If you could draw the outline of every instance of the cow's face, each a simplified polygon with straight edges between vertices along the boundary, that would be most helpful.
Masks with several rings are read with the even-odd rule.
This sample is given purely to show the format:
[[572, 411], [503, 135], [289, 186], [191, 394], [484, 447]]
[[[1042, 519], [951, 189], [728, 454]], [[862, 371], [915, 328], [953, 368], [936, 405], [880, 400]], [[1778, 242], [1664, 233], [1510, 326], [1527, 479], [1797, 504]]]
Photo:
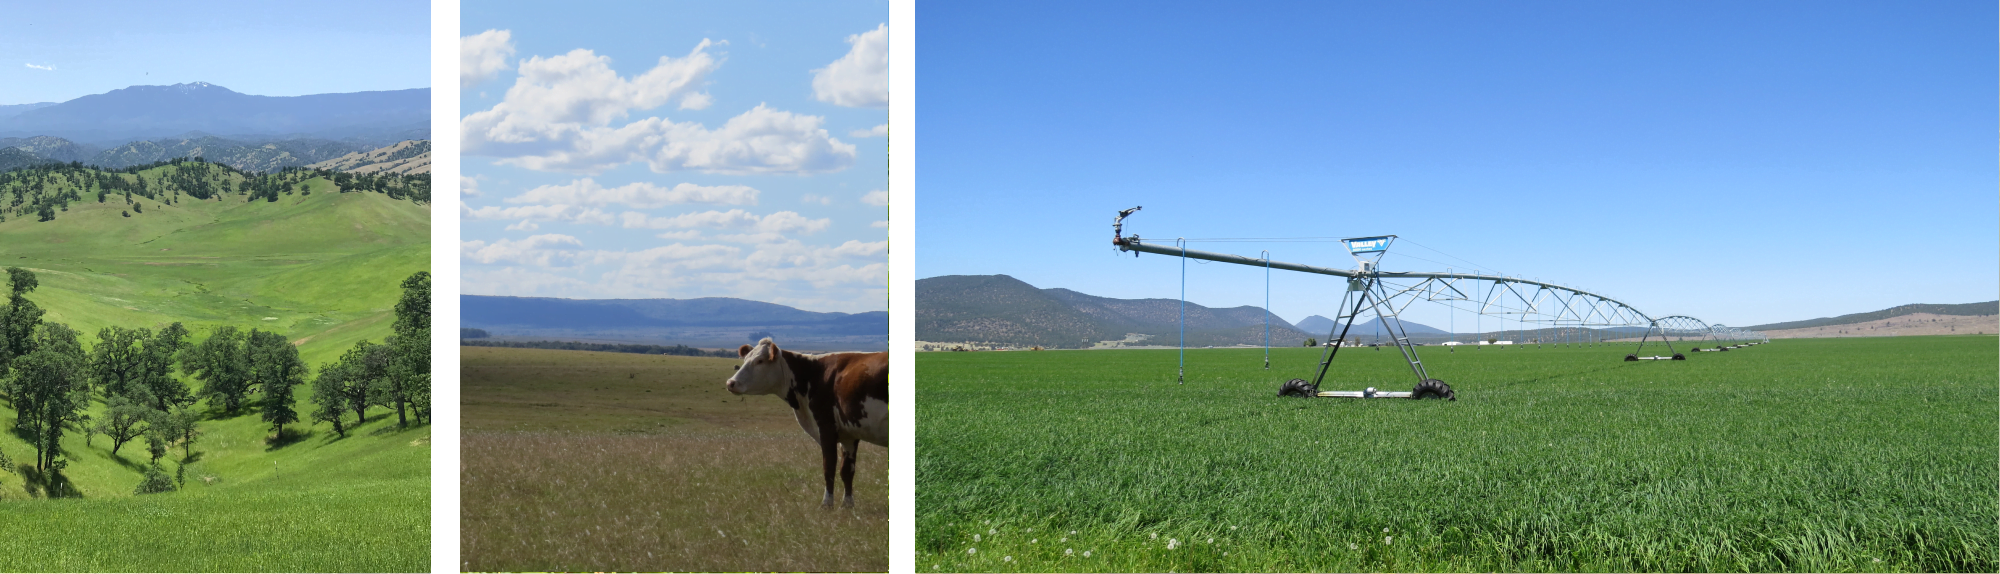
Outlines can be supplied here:
[[726, 381], [726, 387], [732, 394], [743, 395], [779, 394], [789, 388], [791, 375], [776, 344], [769, 338], [764, 338], [756, 346], [744, 345], [739, 348], [739, 355], [744, 361], [737, 369], [736, 373]]

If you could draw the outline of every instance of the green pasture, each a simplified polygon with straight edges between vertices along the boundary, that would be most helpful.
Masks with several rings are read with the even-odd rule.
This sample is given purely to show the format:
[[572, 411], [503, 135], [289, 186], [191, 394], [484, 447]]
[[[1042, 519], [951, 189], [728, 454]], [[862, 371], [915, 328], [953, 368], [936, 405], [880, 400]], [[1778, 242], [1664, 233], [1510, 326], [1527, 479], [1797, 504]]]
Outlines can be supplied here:
[[738, 359], [561, 350], [461, 347], [462, 407], [460, 568], [467, 571], [885, 571], [888, 567], [888, 451], [870, 444], [860, 449], [854, 483], [856, 507], [821, 507], [822, 469], [818, 445], [802, 431], [789, 407], [776, 396], [733, 396], [723, 387]]
[[[1274, 396], [1282, 380], [1310, 376], [1318, 349], [1275, 349], [1267, 372], [1262, 349], [1189, 349], [1187, 384], [1175, 384], [1176, 350], [918, 353], [917, 566], [918, 571], [1993, 571], [2000, 568], [2000, 391], [2000, 347], [1993, 336], [1799, 339], [1674, 361], [1622, 362], [1631, 346], [1420, 349], [1431, 374], [1454, 385], [1458, 401], [1299, 399]], [[1416, 382], [1394, 350], [1343, 349], [1324, 390], [1406, 390]]]
[[[63, 474], [82, 497], [50, 500], [28, 491], [20, 474], [0, 475], [0, 571], [412, 571], [427, 568], [429, 553], [429, 427], [397, 428], [393, 411], [371, 409], [368, 422], [338, 438], [329, 425], [289, 424], [287, 440], [277, 443], [254, 407], [231, 415], [204, 403], [203, 436], [188, 455], [178, 446], [159, 462], [171, 473], [184, 461], [187, 485], [179, 492], [133, 496], [149, 460], [143, 438], [127, 443], [113, 456], [108, 439], [72, 430], [63, 441], [69, 463]], [[19, 266], [36, 272], [41, 286], [27, 297], [45, 310], [44, 321], [65, 323], [80, 332], [86, 347], [96, 344], [98, 329], [109, 326], [157, 328], [181, 321], [197, 343], [220, 325], [276, 331], [290, 337], [314, 372], [361, 339], [379, 342], [390, 335], [402, 279], [429, 268], [429, 206], [374, 193], [338, 193], [331, 182], [316, 178], [305, 182], [312, 194], [283, 195], [278, 202], [247, 202], [234, 192], [206, 202], [184, 197], [174, 205], [136, 197], [144, 212], [134, 214], [118, 193], [99, 204], [92, 190], [49, 223], [13, 216], [0, 225], [0, 267]], [[0, 434], [0, 450], [16, 462], [32, 460], [32, 447], [12, 434]], [[294, 390], [302, 420], [312, 409], [310, 384]], [[0, 402], [0, 427], [11, 428], [15, 412]], [[149, 181], [177, 168], [166, 166], [147, 171]]]

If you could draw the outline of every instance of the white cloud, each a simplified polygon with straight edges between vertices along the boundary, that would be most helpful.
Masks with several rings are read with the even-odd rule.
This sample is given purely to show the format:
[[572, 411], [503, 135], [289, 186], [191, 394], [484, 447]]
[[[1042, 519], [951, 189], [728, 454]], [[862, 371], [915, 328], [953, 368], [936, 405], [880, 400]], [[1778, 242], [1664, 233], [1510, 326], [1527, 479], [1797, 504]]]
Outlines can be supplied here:
[[861, 202], [868, 205], [877, 206], [884, 206], [888, 205], [889, 199], [888, 193], [883, 190], [875, 190], [867, 193], [861, 198]]
[[563, 204], [555, 205], [534, 205], [504, 208], [491, 206], [477, 208], [463, 207], [463, 215], [472, 219], [493, 220], [506, 220], [515, 219], [549, 221], [563, 221], [582, 224], [613, 225], [617, 221], [612, 215], [599, 209]]
[[881, 124], [869, 129], [858, 129], [850, 131], [849, 136], [857, 138], [864, 138], [886, 136], [888, 132], [888, 128], [886, 124]]
[[576, 251], [560, 249], [564, 246], [582, 247], [581, 241], [572, 236], [557, 234], [546, 234], [533, 236], [519, 241], [502, 239], [489, 243], [479, 240], [461, 242], [461, 257], [466, 260], [483, 264], [507, 263], [535, 265], [545, 267], [563, 267], [574, 261], [577, 256]]
[[706, 186], [683, 183], [670, 187], [661, 187], [648, 182], [637, 182], [607, 189], [590, 178], [583, 178], [566, 184], [541, 186], [504, 201], [508, 203], [559, 204], [592, 206], [623, 205], [635, 208], [650, 209], [676, 204], [699, 203], [741, 205], [756, 205], [761, 191], [750, 187], [738, 185]]
[[508, 226], [505, 229], [509, 231], [534, 231], [539, 229], [538, 225], [529, 220], [525, 220], [525, 219], [516, 224]]
[[887, 229], [889, 221], [884, 220], [878, 220], [870, 224], [870, 227], [875, 228], [880, 228]]
[[705, 109], [712, 104], [712, 97], [705, 92], [689, 93], [682, 98], [679, 109], [686, 110], [700, 110]]
[[460, 68], [462, 89], [492, 79], [508, 67], [507, 61], [516, 51], [511, 39], [511, 31], [490, 29], [479, 34], [461, 37], [461, 61]]
[[510, 296], [541, 296], [574, 297], [581, 293], [587, 293], [597, 286], [576, 279], [548, 273], [524, 270], [514, 267], [505, 267], [495, 270], [468, 268], [461, 272], [460, 285], [463, 293]]
[[30, 63], [25, 63], [25, 66], [29, 68], [42, 70], [49, 71], [55, 71], [56, 68], [52, 66], [41, 66]]
[[476, 177], [466, 177], [462, 176], [460, 179], [461, 187], [461, 195], [465, 197], [480, 197], [481, 193], [479, 187], [478, 181]]
[[659, 233], [656, 237], [673, 240], [689, 240], [703, 238], [703, 233], [698, 230], [684, 230], [682, 231], [674, 231]]
[[817, 100], [841, 106], [882, 108], [888, 105], [887, 47], [888, 43], [886, 24], [880, 24], [875, 30], [849, 36], [847, 41], [852, 47], [847, 54], [824, 68], [814, 71], [813, 88]]
[[759, 216], [739, 209], [726, 211], [709, 211], [689, 213], [668, 217], [653, 217], [637, 212], [626, 212], [620, 215], [624, 227], [660, 229], [705, 228], [742, 229], [773, 233], [814, 233], [830, 227], [830, 218], [811, 219], [791, 211], [782, 211], [763, 216]]
[[807, 203], [816, 203], [820, 205], [831, 205], [833, 202], [833, 198], [810, 193], [806, 193], [802, 198], [802, 202]]
[[706, 107], [713, 100], [698, 90], [721, 62], [704, 51], [712, 45], [705, 39], [684, 58], [662, 57], [655, 68], [631, 79], [622, 78], [609, 66], [609, 59], [581, 49], [554, 58], [533, 57], [519, 63], [520, 76], [500, 103], [490, 109], [470, 114], [461, 121], [461, 140], [466, 154], [501, 158], [501, 162], [537, 170], [595, 173], [629, 162], [644, 161], [656, 172], [688, 170], [733, 174], [776, 173], [801, 174], [832, 172], [848, 167], [854, 161], [855, 147], [830, 136], [822, 126], [825, 118], [775, 110], [761, 104], [726, 121], [721, 127], [712, 130], [700, 124], [652, 117], [613, 127], [635, 111], [655, 108], [679, 98], [684, 108]]

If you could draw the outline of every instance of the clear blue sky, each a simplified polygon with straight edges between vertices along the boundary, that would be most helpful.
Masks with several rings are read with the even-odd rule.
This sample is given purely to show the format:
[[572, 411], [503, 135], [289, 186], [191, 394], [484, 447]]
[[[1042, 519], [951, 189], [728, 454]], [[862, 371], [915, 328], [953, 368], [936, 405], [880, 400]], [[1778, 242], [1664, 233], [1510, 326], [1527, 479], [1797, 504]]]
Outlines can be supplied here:
[[[1114, 255], [1108, 225], [1117, 210], [1144, 204], [1126, 230], [1160, 242], [1182, 237], [1403, 236], [1384, 269], [1439, 270], [1456, 261], [1412, 246], [1418, 243], [1496, 271], [1599, 290], [1655, 315], [1688, 314], [1716, 323], [1747, 325], [1868, 311], [1906, 303], [1962, 303], [1995, 299], [2000, 289], [2000, 165], [1996, 165], [1996, 12], [1992, 2], [1806, 3], [1735, 2], [1567, 3], [1382, 2], [1223, 4], [1012, 2], [924, 4], [918, 15], [917, 275], [1008, 274], [1034, 284], [1120, 298], [1179, 297], [1180, 262], [1170, 257]], [[1224, 264], [1190, 265], [1187, 297], [1208, 306], [1264, 305], [1263, 271]], [[1340, 293], [1332, 278], [1274, 272], [1271, 310], [1290, 321], [1331, 312]], [[1194, 247], [1350, 269], [1337, 243], [1224, 243]], [[1449, 315], [1418, 310], [1414, 320], [1444, 329]]]
[[[475, 184], [462, 188], [462, 290], [468, 294], [598, 298], [734, 297], [783, 304], [814, 311], [865, 312], [887, 308], [887, 148], [886, 67], [887, 2], [865, 0], [837, 2], [591, 2], [555, 9], [543, 2], [466, 2], [460, 6], [463, 61], [493, 64], [461, 68], [462, 174]], [[536, 61], [540, 75], [523, 72]], [[648, 77], [693, 79], [653, 82]]]
[[258, 2], [225, 0], [193, 2], [10, 2], [0, 13], [0, 100], [0, 105], [63, 101], [136, 85], [160, 85], [204, 81], [247, 94], [278, 96], [420, 88], [429, 86], [429, 1]]

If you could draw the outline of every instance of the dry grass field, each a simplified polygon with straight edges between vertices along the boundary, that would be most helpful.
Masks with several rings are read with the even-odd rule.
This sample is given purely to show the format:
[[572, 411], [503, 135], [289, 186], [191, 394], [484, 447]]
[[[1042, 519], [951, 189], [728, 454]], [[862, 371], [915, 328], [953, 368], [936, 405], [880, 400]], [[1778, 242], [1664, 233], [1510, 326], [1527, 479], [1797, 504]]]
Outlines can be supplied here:
[[822, 508], [819, 450], [798, 427], [789, 409], [777, 397], [735, 397], [722, 387], [736, 360], [551, 350], [462, 347], [463, 427], [461, 474], [461, 568], [470, 571], [878, 571], [887, 570], [887, 451], [873, 446], [862, 447], [855, 484], [856, 508]]

